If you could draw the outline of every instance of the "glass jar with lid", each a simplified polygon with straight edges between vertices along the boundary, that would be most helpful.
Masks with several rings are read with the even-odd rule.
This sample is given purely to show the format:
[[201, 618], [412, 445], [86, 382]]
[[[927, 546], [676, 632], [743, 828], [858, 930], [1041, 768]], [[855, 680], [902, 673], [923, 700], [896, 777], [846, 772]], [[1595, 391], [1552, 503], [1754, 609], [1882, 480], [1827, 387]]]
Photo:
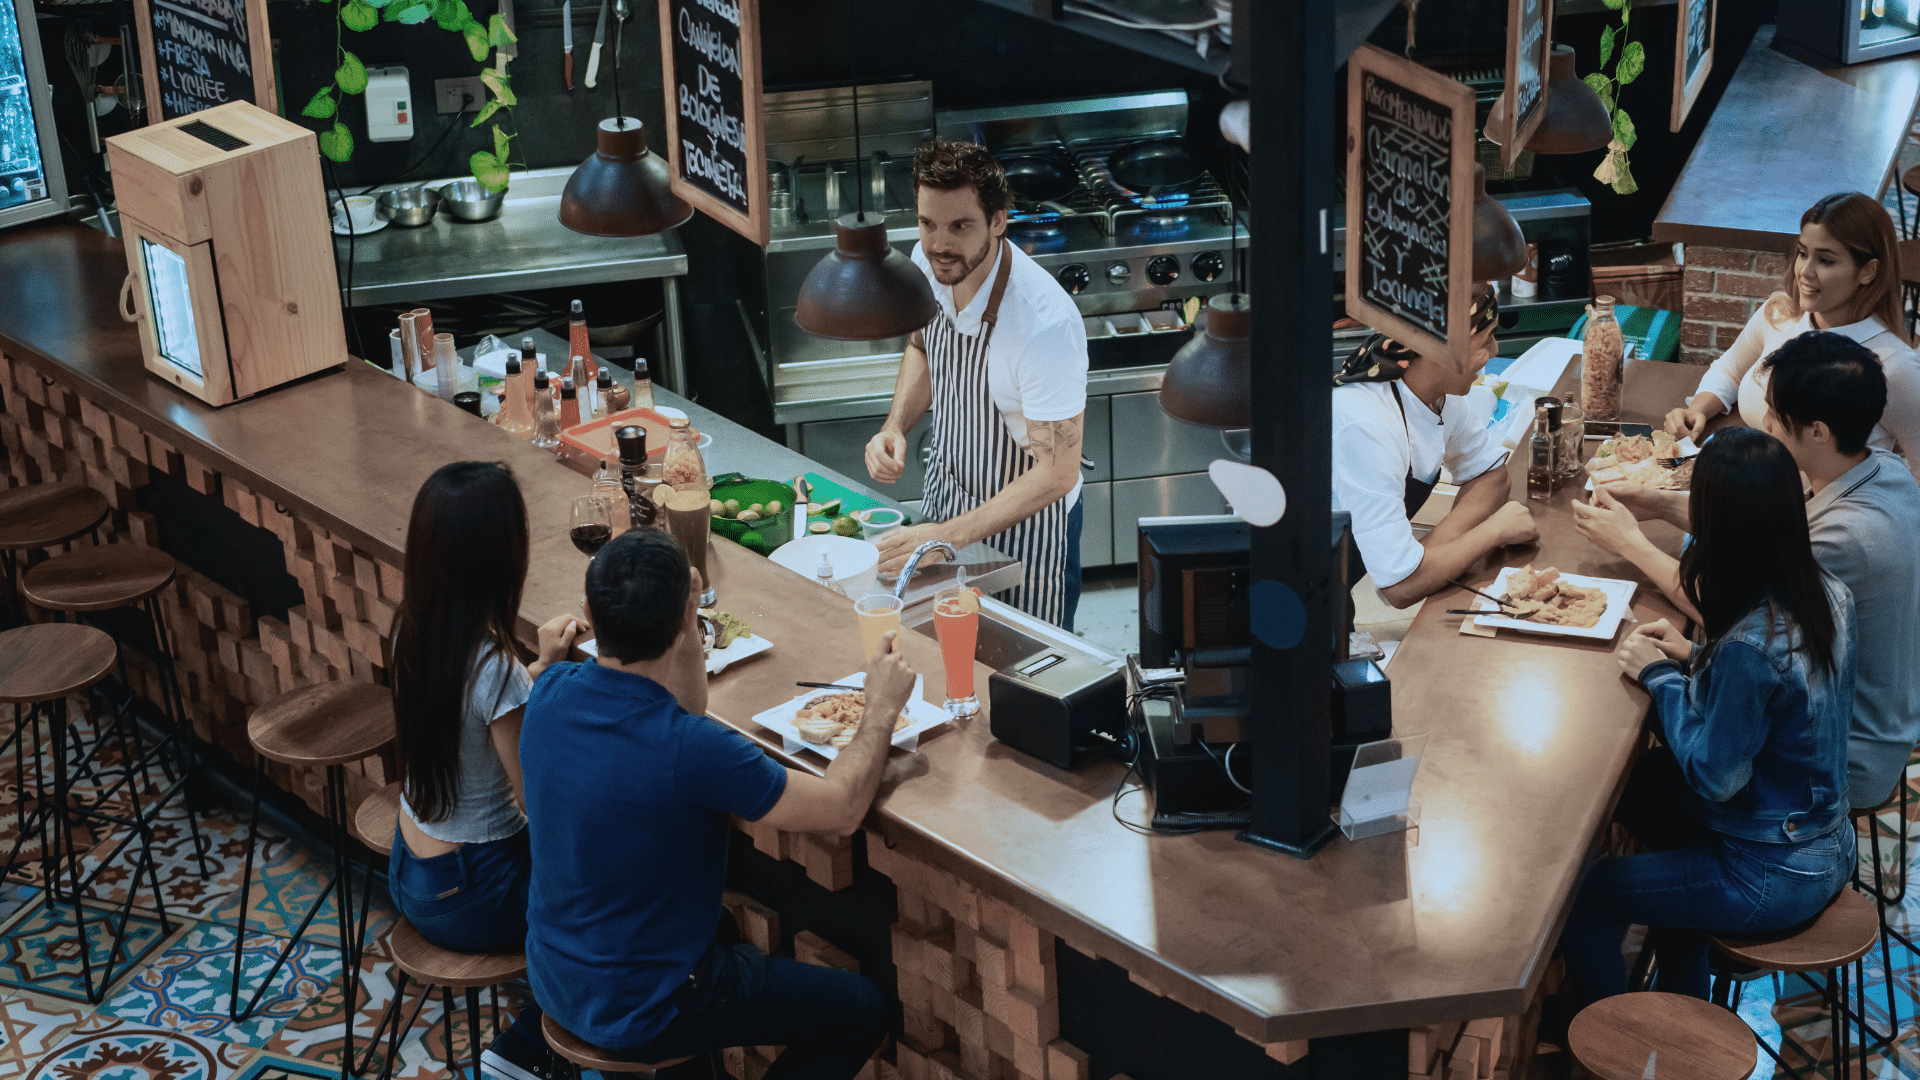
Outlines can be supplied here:
[[676, 491], [707, 490], [711, 487], [705, 463], [688, 419], [684, 417], [674, 417], [669, 420], [670, 427], [663, 465], [662, 482]]

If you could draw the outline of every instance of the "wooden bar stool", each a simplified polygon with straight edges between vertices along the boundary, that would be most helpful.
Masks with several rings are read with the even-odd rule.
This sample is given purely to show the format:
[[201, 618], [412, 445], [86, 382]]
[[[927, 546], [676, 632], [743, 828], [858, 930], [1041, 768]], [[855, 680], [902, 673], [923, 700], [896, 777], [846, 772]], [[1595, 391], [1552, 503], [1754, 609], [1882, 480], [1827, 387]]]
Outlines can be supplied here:
[[4, 568], [12, 599], [17, 608], [19, 599], [19, 561], [35, 550], [64, 545], [84, 534], [94, 531], [110, 512], [106, 499], [93, 489], [77, 484], [56, 482], [35, 484], [0, 491], [0, 563]]
[[[257, 755], [247, 847], [241, 884], [229, 1016], [237, 1022], [252, 1016], [266, 990], [330, 893], [336, 895], [341, 945], [347, 973], [345, 1002], [356, 1002], [363, 945], [354, 919], [351, 886], [352, 860], [347, 849], [346, 794], [343, 765], [381, 753], [395, 738], [395, 725], [389, 689], [377, 685], [331, 681], [297, 688], [258, 707], [248, 719], [248, 738]], [[239, 1003], [242, 952], [246, 937], [246, 907], [257, 836], [260, 780], [267, 760], [294, 766], [326, 769], [326, 812], [332, 832], [335, 870], [243, 1010]], [[354, 1064], [351, 1004], [344, 1018], [343, 1078]]]
[[[137, 725], [130, 725], [137, 754], [127, 752], [123, 722], [135, 701], [125, 663], [126, 642], [120, 642], [119, 665], [121, 680], [130, 690], [126, 699], [115, 711], [115, 728], [128, 769], [122, 783], [131, 782], [157, 760], [169, 782], [152, 806], [156, 812], [188, 783], [199, 763], [192, 727], [185, 710], [158, 595], [174, 578], [178, 567], [172, 557], [156, 548], [127, 544], [84, 548], [45, 561], [27, 570], [20, 585], [28, 601], [50, 611], [78, 616], [129, 608], [136, 617], [134, 629], [146, 636], [160, 676], [162, 703], [170, 730], [150, 751], [142, 745]], [[195, 859], [204, 880], [210, 871], [191, 804], [187, 805], [187, 815]], [[169, 750], [180, 753], [180, 775], [176, 778]]]
[[[388, 949], [401, 973], [422, 985], [421, 1004], [437, 986], [443, 994], [443, 1023], [448, 1052], [448, 1073], [458, 1079], [460, 1071], [453, 1059], [452, 1017], [454, 1010], [453, 989], [464, 989], [473, 1077], [481, 1077], [480, 1013], [479, 990], [525, 976], [526, 964], [523, 952], [487, 954], [462, 953], [443, 949], [426, 940], [405, 918], [400, 918], [387, 936]], [[493, 992], [494, 1027], [498, 1030], [498, 989]], [[396, 1048], [405, 1027], [395, 1027], [391, 1045]], [[403, 995], [404, 981], [396, 984], [395, 1006]], [[384, 1079], [391, 1064], [391, 1055], [381, 1074]], [[420, 1011], [416, 1003], [414, 1017]]]
[[[1846, 967], [1860, 960], [1879, 939], [1880, 920], [1876, 907], [1864, 895], [1843, 887], [1817, 917], [1792, 929], [1763, 935], [1713, 935], [1712, 945], [1724, 957], [1762, 970], [1787, 974], [1825, 972], [1826, 985], [1821, 994], [1828, 1005], [1835, 1076], [1846, 1077], [1850, 1069], [1851, 1044], [1849, 1019], [1854, 1015], [1847, 1003]], [[1714, 1001], [1726, 1005], [1728, 979], [1723, 971], [1714, 988]], [[1758, 1044], [1783, 1068], [1796, 1077], [1801, 1073], [1783, 1061], [1781, 1054], [1762, 1041]]]
[[1749, 1027], [1730, 1011], [1693, 997], [1662, 992], [1637, 992], [1608, 997], [1583, 1009], [1573, 1020], [1568, 1031], [1569, 1048], [1576, 1060], [1598, 1080], [1639, 1080], [1648, 1075], [1674, 1080], [1744, 1080], [1757, 1062], [1756, 1041]]
[[688, 1055], [651, 1063], [640, 1062], [620, 1051], [603, 1048], [587, 1042], [568, 1031], [550, 1015], [542, 1014], [542, 1032], [549, 1046], [572, 1065], [576, 1080], [582, 1067], [603, 1073], [624, 1074], [651, 1077], [659, 1070], [691, 1060], [695, 1055]]
[[[74, 796], [68, 766], [66, 698], [71, 694], [84, 693], [106, 677], [114, 667], [118, 650], [113, 638], [96, 628], [67, 622], [27, 625], [0, 633], [0, 702], [15, 705], [16, 747], [16, 791], [24, 812], [28, 788], [21, 762], [27, 724], [36, 728], [35, 747], [39, 747], [38, 720], [44, 715], [50, 728], [53, 783], [49, 793], [37, 761], [32, 785], [34, 808], [19, 815], [18, 833], [3, 870], [11, 870], [30, 832], [37, 835], [46, 878], [43, 899], [50, 910], [63, 901], [71, 903], [84, 982], [90, 1003], [100, 1003], [115, 979], [114, 965], [121, 952], [142, 873], [148, 878], [163, 931], [171, 932], [152, 856], [150, 831], [137, 809], [131, 820], [101, 812], [97, 798], [90, 807]], [[97, 982], [84, 897], [94, 875], [82, 880], [80, 854], [74, 836], [76, 818], [91, 824], [131, 825], [140, 840], [141, 858], [136, 865], [104, 965]], [[67, 878], [64, 897], [61, 878], [63, 869]], [[51, 843], [45, 835], [51, 823]]]
[[[1872, 881], [1869, 885], [1862, 877], [1856, 862], [1852, 885], [1873, 900], [1880, 922], [1880, 943], [1883, 966], [1883, 987], [1888, 996], [1888, 1020], [1885, 1032], [1875, 1030], [1865, 1016], [1865, 974], [1864, 963], [1855, 967], [1856, 995], [1862, 1004], [1858, 1020], [1865, 1037], [1877, 1045], [1890, 1043], [1900, 1030], [1897, 1012], [1898, 991], [1891, 962], [1891, 942], [1897, 940], [1911, 951], [1914, 943], [1887, 923], [1887, 908], [1901, 906], [1906, 890], [1907, 855], [1906, 820], [1908, 797], [1907, 779], [1903, 768], [1892, 793], [1877, 806], [1850, 809], [1849, 818], [1857, 836], [1858, 823], [1865, 822], [1869, 832], [1872, 863]], [[1897, 893], [1888, 891], [1881, 871], [1878, 814], [1895, 807], [1897, 803], [1902, 832], [1898, 842], [1899, 886]]]

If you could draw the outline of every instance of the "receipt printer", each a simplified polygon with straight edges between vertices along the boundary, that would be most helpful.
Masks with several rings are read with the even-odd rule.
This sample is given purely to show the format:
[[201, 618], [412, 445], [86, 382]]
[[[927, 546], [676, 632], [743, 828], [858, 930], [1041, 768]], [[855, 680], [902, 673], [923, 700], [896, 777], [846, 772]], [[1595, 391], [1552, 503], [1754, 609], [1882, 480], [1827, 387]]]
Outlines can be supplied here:
[[1111, 746], [1126, 727], [1124, 673], [1059, 648], [1037, 652], [991, 675], [989, 680], [990, 732], [999, 741], [1062, 768], [1072, 768], [1078, 752], [1094, 747]]

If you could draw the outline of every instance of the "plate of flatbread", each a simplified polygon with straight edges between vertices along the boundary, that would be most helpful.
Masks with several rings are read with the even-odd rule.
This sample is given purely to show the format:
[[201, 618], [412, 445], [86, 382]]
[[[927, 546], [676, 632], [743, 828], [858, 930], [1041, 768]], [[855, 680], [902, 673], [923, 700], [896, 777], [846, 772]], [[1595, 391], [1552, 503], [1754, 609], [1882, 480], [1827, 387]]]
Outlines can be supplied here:
[[1613, 639], [1622, 621], [1631, 615], [1631, 600], [1638, 586], [1634, 581], [1564, 574], [1551, 567], [1536, 570], [1531, 565], [1503, 568], [1494, 582], [1480, 591], [1507, 598], [1529, 616], [1525, 618], [1507, 617], [1491, 600], [1477, 596], [1474, 608], [1488, 612], [1474, 617], [1477, 626], [1518, 630], [1533, 633], [1607, 640]]
[[[864, 718], [866, 702], [863, 690], [822, 690], [810, 691], [753, 717], [754, 722], [779, 734], [788, 753], [809, 750], [831, 760], [852, 740]], [[944, 708], [923, 699], [924, 677], [917, 677], [907, 705], [896, 720], [891, 744], [911, 752], [916, 751], [920, 735], [951, 718]], [[835, 681], [841, 685], [857, 687], [864, 686], [864, 673], [857, 673]]]
[[1661, 461], [1693, 457], [1699, 450], [1690, 437], [1677, 440], [1663, 430], [1656, 429], [1652, 436], [1634, 435], [1615, 436], [1604, 441], [1584, 466], [1589, 475], [1585, 490], [1592, 491], [1596, 483], [1639, 482], [1655, 488], [1683, 491], [1690, 490], [1692, 461], [1682, 461], [1677, 468], [1669, 468]]

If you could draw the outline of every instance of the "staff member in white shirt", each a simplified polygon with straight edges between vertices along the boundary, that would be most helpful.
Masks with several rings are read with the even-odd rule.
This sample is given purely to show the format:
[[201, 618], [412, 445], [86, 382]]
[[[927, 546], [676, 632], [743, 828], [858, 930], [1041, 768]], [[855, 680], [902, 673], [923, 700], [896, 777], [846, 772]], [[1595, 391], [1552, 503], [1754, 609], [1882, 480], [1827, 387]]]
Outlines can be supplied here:
[[[1370, 571], [1381, 596], [1396, 608], [1405, 608], [1436, 591], [1499, 546], [1533, 542], [1538, 534], [1527, 506], [1511, 502], [1506, 450], [1489, 434], [1485, 417], [1464, 398], [1490, 356], [1498, 312], [1496, 299], [1483, 286], [1472, 308], [1476, 360], [1463, 373], [1377, 334], [1344, 363], [1332, 391], [1333, 490], [1336, 507], [1350, 512], [1357, 554], [1349, 563], [1348, 587]], [[1460, 489], [1450, 510], [1424, 539], [1416, 538], [1411, 521], [1430, 495], [1444, 465]]]
[[1700, 436], [1708, 420], [1738, 405], [1744, 423], [1762, 428], [1767, 414], [1767, 372], [1760, 362], [1787, 341], [1809, 330], [1831, 330], [1866, 346], [1881, 362], [1887, 384], [1887, 405], [1867, 444], [1904, 454], [1908, 468], [1920, 479], [1920, 357], [1910, 345], [1901, 308], [1901, 271], [1896, 233], [1885, 208], [1867, 195], [1855, 192], [1825, 196], [1805, 213], [1780, 289], [1753, 315], [1731, 347], [1706, 371], [1689, 403], [1668, 413], [1665, 425], [1670, 434]]
[[923, 522], [882, 538], [880, 570], [895, 573], [919, 544], [941, 538], [958, 548], [981, 540], [1025, 563], [1025, 583], [1004, 597], [1015, 607], [1070, 630], [1080, 589], [1081, 473], [1088, 362], [1084, 325], [1075, 304], [1052, 276], [1004, 239], [1011, 193], [1000, 167], [983, 146], [935, 139], [919, 148], [912, 167], [921, 240], [911, 257], [931, 279], [940, 310], [905, 349], [888, 417], [866, 448], [865, 463], [874, 481], [897, 482], [906, 464], [906, 432], [931, 408], [934, 452], [927, 469]]

